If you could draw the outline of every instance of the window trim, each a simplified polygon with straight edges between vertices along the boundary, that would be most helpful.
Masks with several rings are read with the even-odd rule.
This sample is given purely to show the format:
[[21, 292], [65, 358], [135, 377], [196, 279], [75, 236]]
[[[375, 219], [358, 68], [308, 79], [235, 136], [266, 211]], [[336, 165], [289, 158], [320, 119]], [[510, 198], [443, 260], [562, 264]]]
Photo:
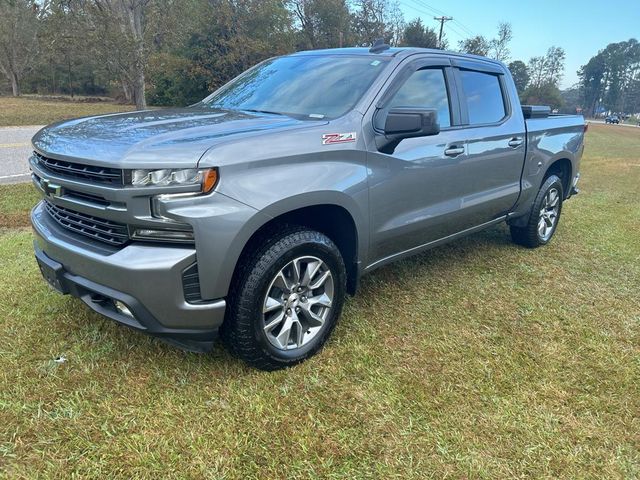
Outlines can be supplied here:
[[[497, 68], [491, 69], [485, 68], [485, 65], [481, 65], [468, 61], [461, 62], [459, 61], [454, 63], [463, 64], [453, 68], [456, 79], [456, 83], [458, 86], [462, 125], [465, 128], [473, 128], [493, 126], [499, 126], [507, 122], [512, 116], [513, 112], [508, 92], [504, 71]], [[471, 124], [469, 118], [468, 105], [466, 93], [463, 86], [461, 72], [462, 70], [476, 72], [497, 77], [503, 103], [505, 114], [502, 118], [495, 122], [490, 122]]]
[[457, 128], [461, 125], [461, 120], [459, 94], [449, 58], [423, 58], [412, 59], [397, 73], [388, 86], [375, 102], [375, 110], [372, 117], [372, 124], [373, 128], [376, 133], [383, 133], [376, 125], [378, 116], [387, 109], [390, 102], [398, 91], [410, 77], [414, 73], [419, 70], [426, 69], [438, 69], [442, 70], [449, 104], [450, 122], [450, 126], [441, 128], [441, 132]]

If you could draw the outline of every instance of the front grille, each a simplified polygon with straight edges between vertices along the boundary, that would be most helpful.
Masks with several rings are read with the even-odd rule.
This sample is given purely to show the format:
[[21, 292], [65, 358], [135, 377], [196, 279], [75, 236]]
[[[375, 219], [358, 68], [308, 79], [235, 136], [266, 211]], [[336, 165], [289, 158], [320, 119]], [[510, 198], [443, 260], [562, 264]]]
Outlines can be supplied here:
[[[68, 188], [64, 188], [64, 192], [63, 196], [66, 198], [78, 199], [81, 200], [86, 201], [103, 206], [107, 206], [111, 203], [103, 197], [98, 195], [89, 194], [89, 193], [72, 190]], [[42, 178], [33, 172], [33, 176], [36, 182], [36, 183], [40, 184]]]
[[197, 263], [195, 263], [183, 271], [182, 277], [184, 298], [189, 303], [197, 303], [202, 300], [200, 288], [198, 269]]
[[90, 194], [85, 192], [81, 192], [67, 189], [65, 189], [65, 197], [70, 197], [74, 199], [78, 199], [91, 202], [91, 203], [98, 204], [104, 206], [108, 206], [110, 202], [103, 197], [96, 195]]
[[76, 233], [113, 246], [121, 246], [129, 241], [128, 229], [126, 225], [74, 211], [61, 207], [52, 204], [47, 201], [45, 205], [48, 213], [60, 226]]
[[123, 186], [123, 170], [114, 168], [91, 166], [49, 158], [34, 152], [37, 164], [44, 170], [70, 178], [84, 180], [88, 180], [114, 186]]

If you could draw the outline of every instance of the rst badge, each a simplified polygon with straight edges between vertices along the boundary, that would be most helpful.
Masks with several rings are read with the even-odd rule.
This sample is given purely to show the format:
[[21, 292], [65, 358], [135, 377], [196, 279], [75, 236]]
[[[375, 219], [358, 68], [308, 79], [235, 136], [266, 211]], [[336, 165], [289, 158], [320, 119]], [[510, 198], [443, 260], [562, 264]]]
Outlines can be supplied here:
[[322, 144], [325, 145], [342, 143], [355, 142], [356, 140], [356, 132], [350, 132], [346, 133], [336, 133], [324, 134], [322, 137]]

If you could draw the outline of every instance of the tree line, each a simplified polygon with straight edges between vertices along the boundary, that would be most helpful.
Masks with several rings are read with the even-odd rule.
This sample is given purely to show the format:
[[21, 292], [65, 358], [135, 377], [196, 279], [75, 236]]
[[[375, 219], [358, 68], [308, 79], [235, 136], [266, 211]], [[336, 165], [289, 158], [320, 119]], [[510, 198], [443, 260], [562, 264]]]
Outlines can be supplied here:
[[[148, 105], [183, 105], [196, 102], [244, 70], [265, 58], [298, 50], [370, 45], [378, 37], [392, 45], [447, 49], [456, 47], [459, 51], [486, 56], [508, 63], [523, 101], [560, 107], [564, 101], [558, 88], [564, 72], [565, 54], [561, 47], [551, 46], [545, 55], [525, 61], [512, 59], [509, 46], [513, 36], [511, 25], [504, 22], [498, 24], [495, 39], [477, 35], [464, 39], [454, 46], [419, 18], [406, 22], [397, 0], [0, 0], [0, 71], [14, 95], [24, 92], [50, 94], [110, 95], [143, 109]], [[637, 82], [637, 68], [621, 67], [619, 59], [628, 58], [629, 49], [609, 47], [604, 53], [584, 66], [584, 98], [586, 103], [605, 102], [622, 106], [631, 104], [634, 97], [629, 92]]]
[[592, 115], [606, 112], [621, 113], [640, 113], [640, 44], [635, 38], [627, 41], [610, 44], [594, 56], [578, 71], [580, 81], [578, 90], [586, 115]]

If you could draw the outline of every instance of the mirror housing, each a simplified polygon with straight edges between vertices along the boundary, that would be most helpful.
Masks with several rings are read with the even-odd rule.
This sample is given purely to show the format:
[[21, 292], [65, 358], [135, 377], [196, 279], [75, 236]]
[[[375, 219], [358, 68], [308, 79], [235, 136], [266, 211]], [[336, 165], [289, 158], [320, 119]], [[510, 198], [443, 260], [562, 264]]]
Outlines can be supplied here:
[[417, 107], [394, 107], [389, 110], [385, 119], [384, 130], [384, 135], [379, 135], [376, 141], [379, 150], [385, 153], [392, 153], [395, 148], [403, 139], [435, 135], [440, 132], [437, 110]]

